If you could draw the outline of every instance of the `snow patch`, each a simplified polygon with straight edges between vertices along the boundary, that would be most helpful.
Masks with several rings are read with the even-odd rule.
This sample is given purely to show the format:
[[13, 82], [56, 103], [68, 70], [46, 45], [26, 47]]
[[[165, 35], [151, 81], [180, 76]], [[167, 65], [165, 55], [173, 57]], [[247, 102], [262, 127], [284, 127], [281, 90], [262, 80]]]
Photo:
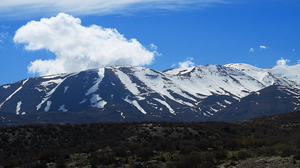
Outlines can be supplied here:
[[47, 92], [45, 96], [40, 103], [36, 106], [37, 110], [39, 110], [40, 109], [42, 104], [46, 102], [52, 95], [56, 90], [63, 82], [65, 80], [69, 77], [72, 76], [76, 75], [78, 73], [73, 73], [75, 74], [72, 74], [63, 79], [61, 79], [51, 80], [47, 82], [43, 82], [45, 87], [46, 86], [48, 86], [46, 85], [50, 83], [48, 82], [52, 83], [56, 83], [57, 85], [49, 92]]
[[20, 90], [21, 90], [23, 86], [29, 79], [27, 79], [23, 81], [22, 85], [9, 96], [7, 97], [5, 101], [0, 104], [0, 110], [1, 108], [5, 102], [6, 102], [15, 94]]
[[212, 107], [210, 107], [210, 110], [216, 112], [220, 111], [219, 110], [215, 109]]
[[48, 112], [52, 103], [51, 101], [47, 101], [47, 105], [44, 109], [45, 112]]
[[64, 80], [62, 79], [54, 79], [52, 80], [48, 80], [40, 83], [40, 85], [47, 89], [47, 86], [54, 84], [58, 84], [62, 82]]
[[69, 86], [65, 86], [64, 89], [64, 93], [66, 93], [67, 89], [68, 91]]
[[84, 99], [80, 102], [78, 103], [81, 104], [82, 104], [86, 102], [88, 100], [86, 98]]
[[210, 117], [210, 115], [207, 115], [207, 114], [203, 112], [203, 115], [207, 117]]
[[180, 88], [176, 82], [180, 82], [179, 81], [175, 81], [175, 82], [169, 77], [149, 69], [143, 68], [136, 68], [134, 75], [145, 85], [148, 86], [143, 89], [145, 89], [150, 93], [158, 92], [159, 93], [164, 97], [165, 96], [181, 104], [184, 104], [190, 106], [195, 106], [191, 103], [187, 102], [185, 102], [182, 100], [174, 98], [170, 93], [172, 92], [177, 94], [181, 96], [194, 102], [196, 102], [197, 101], [193, 98], [184, 93], [184, 89]]
[[10, 85], [4, 85], [3, 88], [6, 89], [10, 87]]
[[131, 80], [126, 74], [119, 70], [118, 70], [114, 73], [117, 74], [118, 77], [125, 86], [132, 94], [137, 95], [139, 94], [139, 90], [136, 88], [138, 87], [135, 83], [134, 84]]
[[136, 100], [129, 100], [127, 96], [126, 99], [123, 99], [130, 104], [134, 105], [136, 108], [144, 114], [147, 114], [147, 112], [140, 106]]
[[227, 100], [224, 100], [225, 103], [230, 105], [231, 104], [233, 103]]
[[96, 81], [95, 81], [93, 86], [85, 93], [86, 96], [90, 95], [90, 94], [95, 92], [99, 89], [99, 85], [104, 77], [105, 69], [106, 68], [99, 68], [98, 71], [98, 77]]
[[37, 90], [40, 92], [44, 91], [44, 89], [41, 89], [37, 87], [33, 88]]
[[47, 79], [49, 79], [59, 77], [63, 77], [67, 75], [68, 74], [60, 74], [58, 75], [54, 75], [42, 76], [42, 78]]
[[151, 103], [153, 102], [145, 101], [155, 109], [158, 109], [157, 104]]
[[209, 115], [213, 115], [214, 114], [208, 111], [205, 112], [209, 114]]
[[59, 109], [57, 110], [60, 111], [67, 112], [69, 110], [65, 108], [65, 105], [61, 105]]
[[16, 110], [16, 115], [19, 115], [19, 110], [20, 112], [21, 108], [22, 101], [20, 101], [17, 103]]
[[90, 100], [92, 108], [93, 107], [100, 108], [104, 108], [104, 106], [108, 103], [106, 101], [102, 100], [102, 98], [97, 94], [93, 94], [91, 99]]
[[163, 105], [169, 109], [169, 112], [175, 115], [177, 114], [175, 112], [168, 103], [164, 101], [157, 98], [154, 98], [154, 100], [155, 100]]
[[125, 116], [124, 116], [122, 111], [117, 110], [117, 113], [118, 111], [123, 119], [121, 120], [125, 119]]
[[219, 102], [216, 102], [217, 104], [223, 108], [226, 108], [226, 106]]

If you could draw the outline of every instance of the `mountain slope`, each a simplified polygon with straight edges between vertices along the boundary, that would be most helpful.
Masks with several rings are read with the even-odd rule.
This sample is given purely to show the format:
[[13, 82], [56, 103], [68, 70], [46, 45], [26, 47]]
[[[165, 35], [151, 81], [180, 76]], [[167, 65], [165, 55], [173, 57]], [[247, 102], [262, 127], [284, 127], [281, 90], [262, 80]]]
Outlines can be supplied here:
[[[289, 101], [293, 102], [293, 106], [282, 108], [275, 108], [285, 113], [298, 108], [299, 101], [296, 97], [300, 95], [299, 89], [300, 75], [300, 65], [288, 66], [278, 66], [267, 69], [262, 69], [246, 64], [228, 64], [223, 66], [217, 65], [206, 65], [189, 68], [181, 68], [168, 70], [160, 72], [152, 69], [142, 67], [122, 66], [107, 67], [103, 68], [88, 70], [76, 73], [62, 74], [31, 78], [14, 83], [0, 86], [0, 110], [22, 116], [22, 115], [33, 116], [37, 118], [46, 115], [43, 113], [64, 113], [72, 115], [77, 115], [81, 118], [87, 114], [91, 114], [96, 121], [132, 121], [151, 120], [202, 121], [216, 119], [228, 120], [229, 114], [243, 114], [243, 117], [261, 115], [261, 111], [268, 111], [271, 115], [274, 108], [274, 97], [267, 94], [277, 92], [281, 94], [285, 93], [283, 97], [288, 97], [285, 101], [275, 102], [285, 104]], [[254, 107], [251, 103], [257, 99], [265, 100]], [[234, 120], [239, 118], [234, 116]], [[236, 108], [241, 110], [233, 110]]]

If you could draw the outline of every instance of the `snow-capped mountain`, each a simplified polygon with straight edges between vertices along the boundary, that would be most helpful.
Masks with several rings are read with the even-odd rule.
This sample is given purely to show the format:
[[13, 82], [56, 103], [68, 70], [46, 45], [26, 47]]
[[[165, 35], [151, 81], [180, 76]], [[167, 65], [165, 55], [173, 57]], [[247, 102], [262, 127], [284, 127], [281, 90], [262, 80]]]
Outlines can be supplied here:
[[131, 121], [154, 120], [191, 121], [222, 120], [230, 121], [236, 119], [253, 117], [268, 114], [288, 112], [299, 109], [300, 83], [300, 65], [288, 66], [277, 66], [266, 69], [262, 69], [246, 64], [228, 64], [226, 65], [206, 65], [188, 68], [178, 68], [160, 72], [149, 68], [126, 66], [117, 66], [88, 70], [76, 73], [62, 74], [31, 78], [18, 82], [0, 86], [0, 110], [9, 113], [24, 117], [33, 116], [38, 120], [49, 114], [79, 116], [83, 118], [89, 116], [92, 121]]

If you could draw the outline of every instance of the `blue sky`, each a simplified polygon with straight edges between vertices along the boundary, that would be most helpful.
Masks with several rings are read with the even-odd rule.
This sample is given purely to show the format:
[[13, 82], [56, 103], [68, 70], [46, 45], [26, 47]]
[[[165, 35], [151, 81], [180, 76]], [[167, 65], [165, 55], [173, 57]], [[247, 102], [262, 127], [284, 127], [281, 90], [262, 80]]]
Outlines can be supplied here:
[[30, 77], [54, 73], [69, 72], [98, 67], [125, 64], [149, 67], [158, 70], [162, 70], [184, 66], [211, 64], [246, 63], [262, 68], [274, 66], [280, 61], [290, 65], [298, 63], [300, 58], [300, 0], [294, 0], [210, 0], [187, 0], [183, 1], [177, 0], [149, 0], [145, 1], [137, 0], [87, 0], [82, 4], [67, 0], [54, 0], [50, 2], [35, 0], [17, 2], [0, 0], [0, 85], [15, 82]]

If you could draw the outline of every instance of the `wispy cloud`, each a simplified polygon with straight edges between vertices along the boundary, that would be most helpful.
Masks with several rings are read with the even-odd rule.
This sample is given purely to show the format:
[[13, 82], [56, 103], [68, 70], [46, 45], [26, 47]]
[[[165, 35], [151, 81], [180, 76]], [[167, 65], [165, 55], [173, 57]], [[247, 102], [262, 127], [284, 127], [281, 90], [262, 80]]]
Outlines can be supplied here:
[[7, 26], [3, 24], [2, 24], [1, 28], [4, 29], [9, 29], [10, 27], [11, 26]]
[[261, 50], [269, 48], [266, 46], [261, 45], [260, 48]]
[[155, 50], [157, 50], [157, 46], [152, 43], [149, 45], [150, 49]]
[[4, 32], [6, 33], [0, 33], [0, 42], [3, 43], [3, 41], [9, 37], [9, 36], [8, 32]]
[[280, 60], [277, 60], [277, 66], [287, 66], [287, 63], [291, 61], [290, 60], [281, 58]]
[[163, 10], [181, 10], [193, 8], [204, 8], [219, 3], [227, 3], [224, 1], [230, 1], [228, 0], [170, 0], [87, 0], [83, 1], [61, 0], [53, 0], [49, 1], [33, 0], [11, 1], [1, 0], [0, 7], [0, 13], [4, 14], [17, 15], [21, 15], [25, 13], [57, 13], [63, 11], [69, 13], [78, 15], [87, 14], [98, 14], [102, 15], [109, 14], [119, 14], [130, 13], [135, 12], [141, 10], [150, 10], [154, 9]]
[[255, 51], [254, 48], [250, 48], [249, 51], [250, 52], [254, 52]]
[[146, 49], [137, 39], [127, 39], [115, 29], [105, 28], [95, 25], [88, 27], [82, 26], [80, 19], [64, 13], [60, 13], [55, 17], [47, 18], [43, 18], [39, 21], [31, 21], [17, 30], [14, 38], [14, 42], [17, 43], [25, 44], [25, 49], [33, 51], [42, 49], [46, 49], [56, 54], [56, 59], [44, 60], [39, 59], [32, 62], [28, 67], [28, 71], [32, 73], [36, 73], [43, 75], [53, 74], [67, 72], [74, 72], [94, 68], [117, 65], [133, 65], [135, 66], [151, 64], [155, 56], [160, 54], [155, 51], [156, 47], [154, 44], [150, 44], [151, 50]]

